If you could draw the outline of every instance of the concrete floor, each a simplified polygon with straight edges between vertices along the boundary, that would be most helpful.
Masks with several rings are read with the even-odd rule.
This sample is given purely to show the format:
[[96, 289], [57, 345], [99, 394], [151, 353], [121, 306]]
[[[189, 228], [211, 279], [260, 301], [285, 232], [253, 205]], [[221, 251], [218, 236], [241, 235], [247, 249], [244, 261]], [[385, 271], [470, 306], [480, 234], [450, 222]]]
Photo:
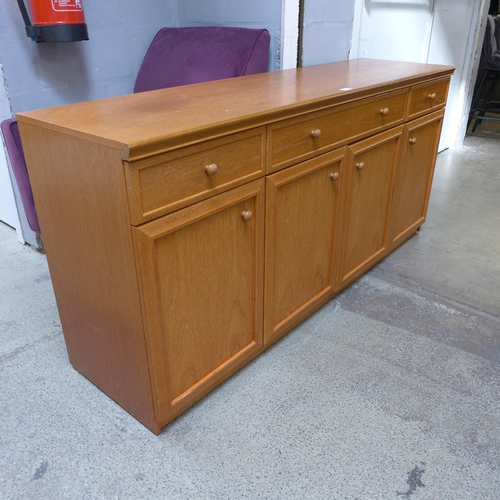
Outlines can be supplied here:
[[500, 499], [500, 141], [469, 136], [463, 149], [440, 153], [427, 221], [421, 231], [381, 263], [250, 364], [165, 428], [157, 438], [73, 369], [68, 360], [44, 256], [17, 243], [14, 231], [0, 223], [0, 499], [339, 499], [348, 500], [399, 499]]

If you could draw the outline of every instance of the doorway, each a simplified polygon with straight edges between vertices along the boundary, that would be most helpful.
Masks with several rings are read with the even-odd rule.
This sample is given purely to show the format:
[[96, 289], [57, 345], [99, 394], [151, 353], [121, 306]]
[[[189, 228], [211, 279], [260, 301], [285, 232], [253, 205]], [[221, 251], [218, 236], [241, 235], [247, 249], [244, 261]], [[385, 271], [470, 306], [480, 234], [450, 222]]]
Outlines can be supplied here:
[[[485, 99], [489, 99], [492, 108], [497, 108], [493, 111], [493, 115], [487, 113], [490, 119], [477, 121], [471, 118], [467, 134], [478, 135], [488, 138], [500, 138], [500, 124], [498, 114], [498, 103], [500, 100], [500, 89], [496, 80], [491, 78], [486, 78], [484, 66], [484, 60], [482, 65], [479, 69], [475, 82], [474, 93], [474, 99], [480, 99], [476, 102], [473, 101], [470, 112], [475, 115], [479, 115], [477, 108], [485, 105]], [[489, 7], [488, 16], [500, 18], [500, 0], [492, 0]], [[498, 46], [498, 28], [495, 22], [495, 36]], [[487, 29], [485, 36], [485, 43], [488, 36], [492, 36]], [[481, 57], [485, 57], [484, 46]]]
[[456, 148], [462, 145], [465, 134], [474, 85], [478, 69], [480, 49], [482, 45], [489, 0], [408, 0], [403, 2], [394, 0], [355, 0], [355, 13], [351, 58], [364, 57], [452, 65], [456, 69], [451, 81], [446, 114], [441, 139], [440, 150], [448, 148]]

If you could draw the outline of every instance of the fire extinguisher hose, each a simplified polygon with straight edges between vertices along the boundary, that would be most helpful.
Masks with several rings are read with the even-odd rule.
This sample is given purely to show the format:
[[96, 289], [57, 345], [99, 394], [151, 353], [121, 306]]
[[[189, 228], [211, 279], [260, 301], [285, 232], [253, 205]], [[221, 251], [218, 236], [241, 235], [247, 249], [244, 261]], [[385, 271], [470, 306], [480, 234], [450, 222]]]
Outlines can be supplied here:
[[18, 5], [26, 27], [27, 27], [31, 26], [31, 22], [25, 5], [24, 2], [24, 0], [16, 0], [18, 1]]

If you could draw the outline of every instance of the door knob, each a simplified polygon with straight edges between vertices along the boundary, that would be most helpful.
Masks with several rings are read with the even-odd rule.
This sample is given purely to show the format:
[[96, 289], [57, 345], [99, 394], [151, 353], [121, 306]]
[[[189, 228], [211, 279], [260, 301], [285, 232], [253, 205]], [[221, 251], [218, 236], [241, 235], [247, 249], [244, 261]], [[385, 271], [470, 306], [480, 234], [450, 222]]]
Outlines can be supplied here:
[[207, 175], [211, 177], [213, 176], [217, 173], [218, 169], [217, 165], [213, 163], [205, 166], [205, 171]]
[[244, 221], [248, 222], [252, 220], [253, 216], [253, 213], [250, 211], [243, 211], [241, 215], [244, 220]]

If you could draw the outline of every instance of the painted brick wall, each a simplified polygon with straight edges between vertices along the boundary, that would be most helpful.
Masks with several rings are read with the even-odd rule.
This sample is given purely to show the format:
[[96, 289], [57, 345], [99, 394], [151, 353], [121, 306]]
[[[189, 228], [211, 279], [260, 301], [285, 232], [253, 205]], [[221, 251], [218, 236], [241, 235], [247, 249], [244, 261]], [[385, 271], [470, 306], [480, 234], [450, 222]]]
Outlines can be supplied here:
[[[253, 27], [264, 27], [271, 32], [271, 42], [269, 71], [279, 69], [282, 0], [252, 0], [252, 2], [235, 0], [213, 0], [202, 2], [195, 0], [151, 0], [146, 4], [132, 0], [84, 0], [85, 13], [91, 41], [54, 44], [36, 44], [26, 37], [22, 20], [15, 0], [2, 0], [0, 4], [0, 63], [3, 67], [5, 80], [4, 87], [7, 93], [11, 109], [15, 112], [123, 94], [131, 92], [140, 63], [156, 31], [164, 26], [185, 26], [205, 24]], [[308, 65], [348, 58], [351, 39], [354, 0], [306, 0], [305, 5], [303, 64]]]
[[154, 35], [162, 26], [177, 26], [176, 0], [160, 0], [148, 2], [147, 6], [135, 0], [84, 0], [85, 15], [90, 37], [90, 41], [65, 43], [34, 43], [25, 34], [23, 21], [16, 0], [1, 0], [0, 5], [0, 63], [3, 67], [6, 90], [12, 111], [16, 112], [118, 95], [132, 92], [136, 75], [143, 57]]
[[306, 66], [348, 59], [351, 43], [355, 0], [305, 0], [304, 27], [302, 63]]

